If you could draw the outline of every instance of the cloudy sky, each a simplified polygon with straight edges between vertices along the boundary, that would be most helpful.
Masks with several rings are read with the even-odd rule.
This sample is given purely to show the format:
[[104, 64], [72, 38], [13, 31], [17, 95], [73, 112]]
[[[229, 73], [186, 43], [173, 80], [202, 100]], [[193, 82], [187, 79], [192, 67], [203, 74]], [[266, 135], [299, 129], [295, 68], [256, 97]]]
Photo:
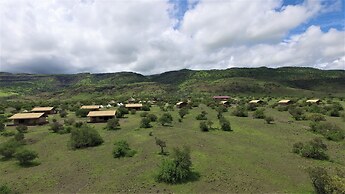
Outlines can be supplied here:
[[14, 0], [0, 0], [0, 71], [35, 73], [60, 73], [132, 71], [144, 74], [151, 74], [184, 68], [193, 69], [222, 69], [234, 67], [261, 67], [302, 66], [326, 69], [345, 69], [345, 0], [154, 0]]

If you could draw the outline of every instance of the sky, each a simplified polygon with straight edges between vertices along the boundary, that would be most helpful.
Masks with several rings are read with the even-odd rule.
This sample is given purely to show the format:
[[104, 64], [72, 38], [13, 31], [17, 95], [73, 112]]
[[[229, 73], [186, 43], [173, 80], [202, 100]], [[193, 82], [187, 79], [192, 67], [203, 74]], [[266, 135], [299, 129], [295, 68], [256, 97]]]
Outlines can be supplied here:
[[225, 69], [235, 67], [260, 67], [264, 66], [274, 68], [288, 66], [312, 67], [322, 69], [345, 69], [345, 0], [30, 0], [0, 0], [0, 72], [54, 74], [87, 72], [96, 73], [131, 71], [147, 75], [182, 69]]

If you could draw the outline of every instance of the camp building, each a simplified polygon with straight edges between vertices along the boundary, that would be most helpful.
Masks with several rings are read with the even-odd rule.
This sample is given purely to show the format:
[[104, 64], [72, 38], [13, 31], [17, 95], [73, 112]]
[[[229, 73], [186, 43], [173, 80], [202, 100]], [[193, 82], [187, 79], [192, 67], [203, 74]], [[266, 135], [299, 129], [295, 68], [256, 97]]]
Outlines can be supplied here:
[[220, 101], [219, 104], [227, 107], [228, 106], [230, 106], [230, 102], [228, 101]]
[[181, 102], [176, 103], [176, 107], [178, 108], [182, 108], [187, 106], [189, 104], [186, 102], [181, 101]]
[[262, 104], [264, 102], [261, 100], [252, 100], [248, 103], [253, 104]]
[[132, 109], [139, 110], [143, 107], [143, 104], [126, 104], [125, 107], [126, 108], [130, 110]]
[[83, 105], [83, 107], [82, 105], [80, 109], [83, 109], [91, 111], [98, 111], [100, 109], [100, 105]]
[[18, 113], [14, 115], [9, 118], [11, 120], [13, 120], [13, 125], [41, 125], [47, 123], [46, 117], [43, 115], [46, 114], [42, 112], [40, 113]]
[[287, 105], [292, 103], [292, 101], [287, 99], [283, 99], [285, 100], [281, 100], [277, 103], [283, 105]]
[[114, 110], [110, 111], [90, 111], [87, 116], [88, 117], [90, 118], [90, 122], [94, 123], [101, 122], [106, 122], [110, 119], [116, 118], [115, 117], [116, 115], [116, 111]]
[[305, 102], [309, 103], [318, 104], [322, 101], [319, 99], [310, 99]]
[[45, 115], [46, 116], [50, 114], [56, 114], [56, 111], [54, 107], [35, 107], [29, 112], [36, 113], [42, 113], [42, 111]]

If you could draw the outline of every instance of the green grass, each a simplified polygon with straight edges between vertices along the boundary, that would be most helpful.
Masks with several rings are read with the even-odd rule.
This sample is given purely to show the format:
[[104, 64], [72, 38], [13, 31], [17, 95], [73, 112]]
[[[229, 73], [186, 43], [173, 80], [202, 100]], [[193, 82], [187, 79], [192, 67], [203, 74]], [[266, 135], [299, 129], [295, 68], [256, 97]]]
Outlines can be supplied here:
[[[35, 143], [25, 146], [38, 152], [40, 165], [28, 168], [21, 168], [15, 160], [5, 161], [0, 161], [0, 182], [19, 192], [34, 193], [100, 193], [113, 193], [117, 192], [138, 193], [160, 192], [165, 193], [277, 193], [311, 193], [313, 189], [306, 170], [310, 167], [317, 166], [324, 166], [332, 169], [336, 168], [345, 169], [345, 142], [333, 142], [325, 140], [329, 148], [328, 153], [332, 161], [319, 161], [303, 158], [291, 152], [292, 146], [297, 141], [307, 141], [315, 137], [322, 137], [307, 131], [308, 121], [293, 121], [289, 113], [266, 108], [266, 114], [273, 116], [275, 120], [275, 124], [265, 124], [264, 120], [250, 117], [242, 118], [231, 116], [230, 111], [223, 115], [230, 120], [233, 132], [225, 132], [218, 130], [203, 133], [199, 129], [199, 122], [195, 118], [203, 109], [208, 113], [207, 117], [214, 122], [214, 127], [219, 127], [215, 111], [203, 105], [190, 111], [190, 114], [186, 115], [182, 123], [178, 122], [178, 115], [177, 110], [171, 112], [174, 118], [173, 127], [164, 127], [155, 122], [150, 129], [140, 129], [140, 112], [134, 115], [129, 114], [127, 118], [120, 119], [121, 129], [116, 131], [108, 131], [103, 129], [106, 124], [89, 124], [98, 130], [105, 141], [101, 146], [72, 151], [67, 146], [71, 134], [58, 135], [48, 131], [48, 125], [30, 128], [25, 137]], [[154, 182], [154, 175], [161, 160], [165, 157], [158, 154], [160, 150], [155, 144], [154, 137], [148, 134], [152, 131], [154, 136], [166, 141], [168, 153], [175, 146], [187, 145], [191, 147], [193, 170], [200, 174], [200, 179], [177, 185], [171, 185]], [[114, 159], [112, 155], [113, 143], [119, 140], [126, 140], [137, 153], [133, 158]], [[327, 120], [342, 126], [344, 122], [339, 118], [333, 118], [327, 117]], [[151, 112], [158, 116], [162, 114], [158, 107], [153, 107]], [[0, 142], [5, 141], [11, 137], [0, 137]], [[54, 115], [50, 120], [54, 117], [61, 121], [59, 115]], [[71, 112], [68, 117], [76, 117]], [[15, 130], [13, 126], [6, 130]]]

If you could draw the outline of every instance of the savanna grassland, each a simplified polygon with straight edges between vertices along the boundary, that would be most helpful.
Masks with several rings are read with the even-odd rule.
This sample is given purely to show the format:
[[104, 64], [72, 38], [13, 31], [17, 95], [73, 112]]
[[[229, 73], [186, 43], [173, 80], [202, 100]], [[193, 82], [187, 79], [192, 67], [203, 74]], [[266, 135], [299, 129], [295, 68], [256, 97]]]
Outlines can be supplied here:
[[[173, 123], [169, 126], [163, 126], [158, 123], [152, 122], [152, 128], [139, 128], [141, 119], [139, 110], [134, 114], [129, 114], [120, 119], [120, 130], [105, 130], [105, 123], [88, 124], [96, 129], [104, 140], [102, 145], [95, 147], [73, 150], [67, 145], [71, 134], [57, 134], [48, 130], [49, 125], [30, 127], [25, 136], [27, 143], [25, 147], [37, 151], [39, 156], [37, 165], [29, 167], [20, 167], [15, 159], [5, 160], [0, 161], [0, 182], [8, 186], [15, 191], [27, 193], [114, 193], [118, 192], [131, 193], [273, 193], [312, 193], [313, 189], [308, 173], [308, 169], [317, 166], [321, 166], [331, 171], [345, 170], [345, 141], [336, 142], [323, 139], [328, 147], [327, 153], [330, 157], [330, 161], [322, 161], [304, 158], [291, 152], [293, 144], [299, 141], [306, 141], [322, 136], [308, 131], [310, 121], [295, 121], [287, 111], [280, 111], [267, 107], [264, 114], [274, 117], [275, 122], [268, 124], [262, 119], [254, 119], [250, 111], [248, 117], [236, 117], [231, 114], [233, 107], [223, 114], [225, 118], [229, 119], [233, 131], [229, 132], [218, 130], [217, 111], [202, 104], [192, 109], [179, 123], [178, 110], [169, 111], [173, 117]], [[163, 183], [157, 183], [154, 178], [161, 160], [169, 156], [159, 155], [159, 148], [155, 143], [154, 136], [166, 141], [168, 153], [174, 147], [186, 145], [191, 147], [192, 168], [195, 175], [192, 179], [184, 183], [174, 185]], [[113, 143], [119, 140], [126, 140], [137, 153], [132, 157], [116, 159], [112, 157]], [[199, 121], [194, 118], [202, 111], [206, 111], [208, 119], [214, 121], [213, 129], [208, 132], [201, 132], [199, 128]], [[343, 127], [345, 122], [338, 117], [325, 116], [327, 120]], [[156, 106], [152, 106], [150, 112], [158, 116], [164, 113]], [[73, 112], [69, 112], [68, 117], [81, 121], [86, 122], [87, 118], [77, 118]], [[49, 117], [50, 123], [53, 118], [63, 123], [63, 119], [57, 114]], [[13, 138], [0, 136], [0, 142]], [[6, 127], [8, 131], [15, 130], [15, 127]]]

